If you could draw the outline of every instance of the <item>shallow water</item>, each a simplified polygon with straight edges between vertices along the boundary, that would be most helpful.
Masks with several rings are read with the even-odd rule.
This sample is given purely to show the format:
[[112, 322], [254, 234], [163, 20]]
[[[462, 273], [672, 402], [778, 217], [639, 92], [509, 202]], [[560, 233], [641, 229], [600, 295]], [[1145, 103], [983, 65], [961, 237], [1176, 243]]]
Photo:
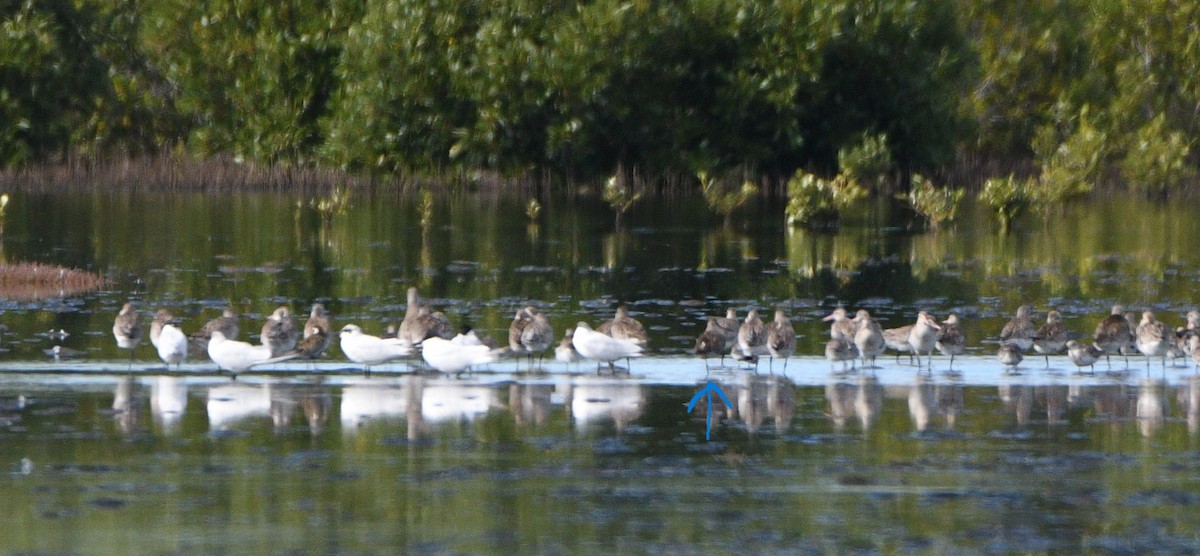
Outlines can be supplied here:
[[[1063, 357], [1029, 357], [1013, 372], [993, 359], [997, 331], [1019, 303], [1060, 310], [1074, 334], [1086, 337], [1113, 303], [1152, 308], [1173, 327], [1195, 303], [1200, 241], [1191, 229], [1200, 207], [1119, 198], [1076, 207], [999, 237], [983, 213], [970, 206], [958, 226], [935, 234], [907, 232], [910, 216], [883, 205], [850, 216], [836, 235], [784, 230], [780, 206], [764, 202], [736, 215], [728, 228], [696, 198], [660, 200], [637, 207], [621, 231], [598, 202], [548, 199], [539, 223], [529, 224], [517, 200], [438, 199], [430, 226], [422, 228], [417, 203], [384, 195], [359, 197], [327, 226], [298, 199], [250, 195], [102, 194], [76, 197], [15, 195], [0, 240], [4, 260], [50, 262], [91, 269], [113, 277], [110, 289], [79, 296], [0, 304], [0, 483], [0, 553], [340, 553], [819, 552], [1197, 552], [1198, 544], [1200, 385], [1191, 366], [1117, 360], [1082, 375]], [[126, 298], [173, 309], [190, 332], [231, 302], [242, 312], [243, 339], [249, 339], [275, 305], [290, 304], [298, 314], [317, 300], [331, 308], [337, 323], [355, 322], [376, 333], [403, 315], [405, 289], [415, 285], [453, 320], [503, 339], [514, 309], [530, 302], [544, 308], [558, 332], [582, 319], [596, 324], [624, 300], [650, 330], [650, 354], [621, 372], [506, 360], [461, 378], [427, 373], [406, 362], [375, 368], [368, 378], [333, 347], [329, 358], [314, 364], [288, 363], [230, 378], [202, 359], [167, 372], [144, 345], [131, 361], [112, 341], [111, 320]], [[907, 324], [919, 309], [965, 316], [969, 352], [953, 364], [938, 356], [930, 373], [885, 356], [876, 369], [843, 373], [819, 356], [828, 329], [818, 320], [839, 304], [870, 309], [887, 327]], [[708, 314], [787, 307], [800, 335], [798, 357], [748, 368], [713, 367], [686, 355]], [[735, 407], [714, 404], [712, 441], [705, 441], [704, 402], [689, 415], [687, 402], [710, 379], [721, 387]], [[84, 355], [55, 362], [41, 352], [58, 341]], [[44, 333], [53, 327], [72, 333], [60, 342]]]
[[1200, 378], [1181, 367], [1158, 377], [1017, 373], [985, 386], [937, 371], [927, 376], [903, 365], [854, 374], [822, 374], [800, 360], [806, 381], [736, 369], [711, 373], [734, 406], [714, 405], [712, 441], [704, 441], [704, 403], [689, 415], [684, 408], [700, 385], [658, 384], [637, 373], [608, 378], [556, 369], [530, 376], [485, 372], [462, 379], [432, 375], [276, 374], [239, 377], [88, 373], [54, 375], [8, 372], [0, 386], [1, 495], [8, 509], [0, 517], [5, 552], [160, 553], [290, 552], [391, 553], [680, 551], [685, 552], [907, 551], [962, 552], [1195, 552], [1200, 488], [1195, 454], [1200, 442]]

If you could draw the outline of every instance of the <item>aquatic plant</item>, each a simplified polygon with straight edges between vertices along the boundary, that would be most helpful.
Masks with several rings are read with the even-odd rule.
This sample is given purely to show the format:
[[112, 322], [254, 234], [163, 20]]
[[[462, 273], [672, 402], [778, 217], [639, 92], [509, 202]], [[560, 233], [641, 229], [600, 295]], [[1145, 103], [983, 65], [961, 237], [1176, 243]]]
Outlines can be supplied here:
[[312, 199], [309, 202], [309, 207], [316, 211], [320, 215], [323, 225], [327, 226], [331, 223], [334, 216], [344, 214], [351, 207], [350, 200], [350, 191], [343, 185], [338, 185], [333, 188], [329, 195]]
[[943, 223], [953, 221], [956, 217], [959, 204], [964, 195], [964, 190], [945, 187], [941, 188], [934, 186], [930, 180], [919, 174], [914, 174], [911, 179], [911, 187], [907, 195], [900, 197], [907, 200], [911, 207], [928, 221], [929, 227], [935, 230], [939, 229]]
[[894, 167], [886, 133], [871, 135], [864, 133], [860, 141], [848, 147], [844, 147], [838, 151], [838, 166], [846, 177], [873, 192], [877, 192], [883, 189], [887, 179]]
[[703, 196], [710, 208], [715, 212], [723, 216], [727, 226], [730, 221], [730, 215], [738, 208], [742, 206], [758, 193], [758, 187], [752, 182], [748, 180], [744, 181], [740, 187], [733, 186], [734, 181], [718, 179], [709, 175], [706, 171], [701, 170], [696, 176], [700, 183]]
[[420, 226], [426, 230], [430, 227], [432, 223], [434, 204], [434, 200], [432, 192], [428, 190], [424, 190], [421, 194], [421, 198], [419, 206], [420, 220]]
[[1014, 219], [1027, 209], [1031, 199], [1030, 189], [1033, 183], [1029, 180], [1021, 180], [1010, 174], [1007, 178], [995, 178], [987, 180], [978, 197], [979, 201], [993, 210], [999, 220], [1002, 232], [1009, 230]]
[[1160, 113], [1138, 130], [1121, 163], [1121, 170], [1131, 189], [1151, 195], [1163, 196], [1195, 177], [1195, 169], [1187, 164], [1191, 146], [1182, 133], [1166, 129], [1165, 116]]
[[631, 186], [627, 183], [627, 179], [619, 178], [615, 175], [608, 178], [605, 184], [603, 194], [603, 198], [615, 212], [616, 226], [620, 228], [623, 216], [642, 196], [642, 192], [638, 191], [633, 191]]
[[540, 203], [536, 198], [532, 198], [526, 205], [525, 214], [532, 221], [536, 221], [541, 211], [542, 207]]
[[841, 212], [867, 196], [867, 191], [856, 182], [842, 174], [828, 181], [800, 169], [788, 182], [788, 191], [789, 201], [785, 211], [788, 223], [815, 229], [824, 228], [836, 228]]

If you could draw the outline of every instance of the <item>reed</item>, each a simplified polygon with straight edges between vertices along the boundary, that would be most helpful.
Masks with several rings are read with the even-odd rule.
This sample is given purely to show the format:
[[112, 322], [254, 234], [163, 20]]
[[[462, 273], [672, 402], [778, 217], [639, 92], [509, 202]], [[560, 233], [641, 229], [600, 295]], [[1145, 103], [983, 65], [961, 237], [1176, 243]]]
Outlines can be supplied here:
[[50, 297], [59, 297], [73, 295], [102, 288], [108, 283], [103, 277], [94, 273], [50, 264], [20, 262], [18, 263], [0, 263], [0, 298], [12, 301], [35, 301]]

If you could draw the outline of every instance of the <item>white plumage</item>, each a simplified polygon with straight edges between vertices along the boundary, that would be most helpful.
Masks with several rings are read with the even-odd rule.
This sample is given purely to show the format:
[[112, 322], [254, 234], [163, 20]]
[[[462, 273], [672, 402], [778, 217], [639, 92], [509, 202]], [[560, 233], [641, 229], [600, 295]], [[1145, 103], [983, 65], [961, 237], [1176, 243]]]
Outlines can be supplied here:
[[247, 342], [232, 340], [226, 338], [222, 332], [213, 330], [208, 346], [208, 353], [212, 361], [220, 368], [236, 374], [255, 366], [289, 360], [298, 355], [294, 353], [272, 358], [270, 347], [261, 345], [253, 345]]
[[575, 349], [582, 357], [612, 364], [617, 359], [640, 357], [642, 352], [642, 346], [633, 340], [625, 339], [617, 339], [595, 331], [587, 323], [578, 323], [572, 338], [572, 343]]
[[363, 333], [359, 326], [352, 324], [348, 324], [340, 331], [340, 345], [343, 352], [351, 361], [369, 366], [381, 364], [385, 362], [405, 357], [412, 353], [412, 345], [400, 338], [383, 338]]
[[157, 339], [153, 338], [155, 347], [160, 358], [168, 365], [175, 364], [179, 364], [186, 360], [189, 345], [187, 336], [177, 327], [172, 324], [166, 324], [161, 327]]
[[444, 339], [437, 337], [433, 337], [425, 340], [422, 344], [422, 357], [429, 366], [439, 371], [449, 373], [459, 373], [472, 366], [490, 363], [496, 361], [496, 352], [487, 346], [480, 344], [473, 345]]

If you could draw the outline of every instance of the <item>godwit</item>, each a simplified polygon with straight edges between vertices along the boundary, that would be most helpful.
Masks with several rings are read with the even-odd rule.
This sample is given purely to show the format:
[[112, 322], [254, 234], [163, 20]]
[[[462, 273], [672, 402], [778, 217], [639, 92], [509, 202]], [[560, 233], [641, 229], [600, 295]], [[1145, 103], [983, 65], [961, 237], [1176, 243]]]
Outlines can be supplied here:
[[776, 308], [774, 319], [768, 326], [767, 333], [767, 346], [772, 359], [772, 367], [774, 358], [782, 358], [784, 362], [784, 372], [786, 372], [789, 357], [794, 353], [796, 345], [796, 334], [793, 325], [781, 308]]
[[843, 362], [842, 371], [846, 373], [846, 362], [849, 361], [852, 367], [857, 356], [857, 350], [853, 343], [840, 339], [830, 339], [825, 346], [825, 356], [831, 363], [831, 372], [834, 372], [833, 365], [838, 361]]
[[555, 359], [568, 365], [579, 362], [579, 354], [575, 349], [572, 341], [574, 329], [567, 329], [564, 334], [563, 338], [555, 349]]
[[896, 361], [899, 362], [899, 353], [905, 353], [909, 354], [911, 364], [913, 360], [912, 347], [909, 343], [909, 337], [915, 325], [911, 324], [895, 328], [884, 329], [882, 332], [886, 347], [896, 351]]
[[1147, 368], [1149, 368], [1149, 361], [1151, 357], [1159, 356], [1163, 357], [1163, 365], [1165, 369], [1166, 355], [1169, 347], [1170, 339], [1166, 327], [1160, 322], [1156, 320], [1153, 311], [1144, 311], [1140, 322], [1136, 329], [1135, 338], [1136, 347], [1143, 354], [1147, 356]]
[[1032, 308], [1028, 305], [1022, 305], [1018, 308], [1016, 316], [1005, 325], [1000, 334], [1000, 344], [1005, 345], [1014, 345], [1021, 351], [1028, 351], [1033, 346], [1033, 337], [1036, 333], [1036, 328], [1030, 316]]
[[867, 360], [870, 359], [870, 366], [874, 367], [875, 359], [886, 348], [882, 330], [876, 321], [872, 318], [867, 310], [860, 309], [853, 320], [856, 331], [854, 337], [854, 344], [863, 362], [865, 368], [867, 368]]
[[949, 369], [952, 370], [953, 366], [954, 357], [962, 353], [965, 346], [965, 332], [962, 327], [958, 314], [952, 313], [942, 322], [941, 328], [937, 332], [935, 336], [935, 346], [942, 354], [950, 357]]
[[1068, 331], [1059, 312], [1051, 309], [1047, 314], [1047, 322], [1037, 330], [1032, 339], [1035, 351], [1044, 355], [1046, 360], [1046, 367], [1049, 368], [1049, 355], [1059, 353], [1065, 346], [1068, 339]]
[[540, 361], [544, 357], [544, 352], [553, 342], [554, 334], [552, 326], [545, 314], [533, 307], [527, 307], [526, 311], [530, 316], [530, 321], [523, 329], [520, 336], [520, 343], [525, 352], [532, 357], [536, 355]]
[[756, 366], [759, 357], [771, 354], [767, 345], [767, 330], [756, 309], [751, 309], [747, 315], [746, 319], [741, 325], [738, 332], [738, 346], [743, 356], [743, 360], [753, 362]]
[[599, 333], [607, 335], [615, 339], [621, 339], [630, 340], [643, 347], [647, 346], [648, 337], [644, 326], [634, 318], [630, 317], [626, 306], [622, 304], [617, 307], [614, 318], [604, 322], [594, 330]]
[[136, 311], [133, 302], [126, 302], [114, 321], [112, 332], [119, 348], [130, 350], [130, 366], [134, 356], [134, 351], [143, 336], [143, 330], [140, 314]]
[[909, 336], [909, 344], [916, 357], [918, 367], [922, 366], [921, 357], [922, 353], [926, 354], [930, 359], [929, 363], [932, 364], [931, 357], [936, 344], [936, 333], [940, 326], [936, 323], [931, 315], [926, 311], [920, 311], [918, 315], [917, 320], [912, 329]]
[[707, 321], [706, 328], [697, 338], [695, 343], [694, 352], [698, 355], [705, 359], [706, 371], [708, 368], [708, 358], [715, 355], [720, 356], [722, 364], [727, 346], [725, 338], [719, 330], [716, 322], [716, 317], [709, 317]]
[[296, 347], [297, 351], [301, 353], [302, 357], [309, 359], [315, 359], [319, 357], [327, 350], [331, 339], [331, 322], [329, 313], [321, 303], [314, 303], [310, 311], [310, 316], [305, 325], [303, 332], [303, 337]]
[[833, 312], [822, 319], [824, 321], [832, 321], [830, 332], [831, 339], [839, 339], [849, 343], [853, 343], [856, 330], [854, 322], [848, 318], [846, 310], [842, 307], [838, 307]]
[[280, 306], [269, 316], [262, 328], [260, 335], [260, 342], [271, 350], [272, 357], [276, 357], [289, 352], [295, 349], [299, 336], [292, 318], [291, 310], [286, 306]]
[[1116, 353], [1124, 355], [1128, 366], [1128, 347], [1134, 343], [1134, 338], [1131, 326], [1126, 318], [1123, 307], [1119, 304], [1113, 306], [1110, 315], [1106, 317], [1097, 325], [1094, 336], [1094, 344], [1104, 353], [1109, 364], [1111, 367], [1111, 354]]

